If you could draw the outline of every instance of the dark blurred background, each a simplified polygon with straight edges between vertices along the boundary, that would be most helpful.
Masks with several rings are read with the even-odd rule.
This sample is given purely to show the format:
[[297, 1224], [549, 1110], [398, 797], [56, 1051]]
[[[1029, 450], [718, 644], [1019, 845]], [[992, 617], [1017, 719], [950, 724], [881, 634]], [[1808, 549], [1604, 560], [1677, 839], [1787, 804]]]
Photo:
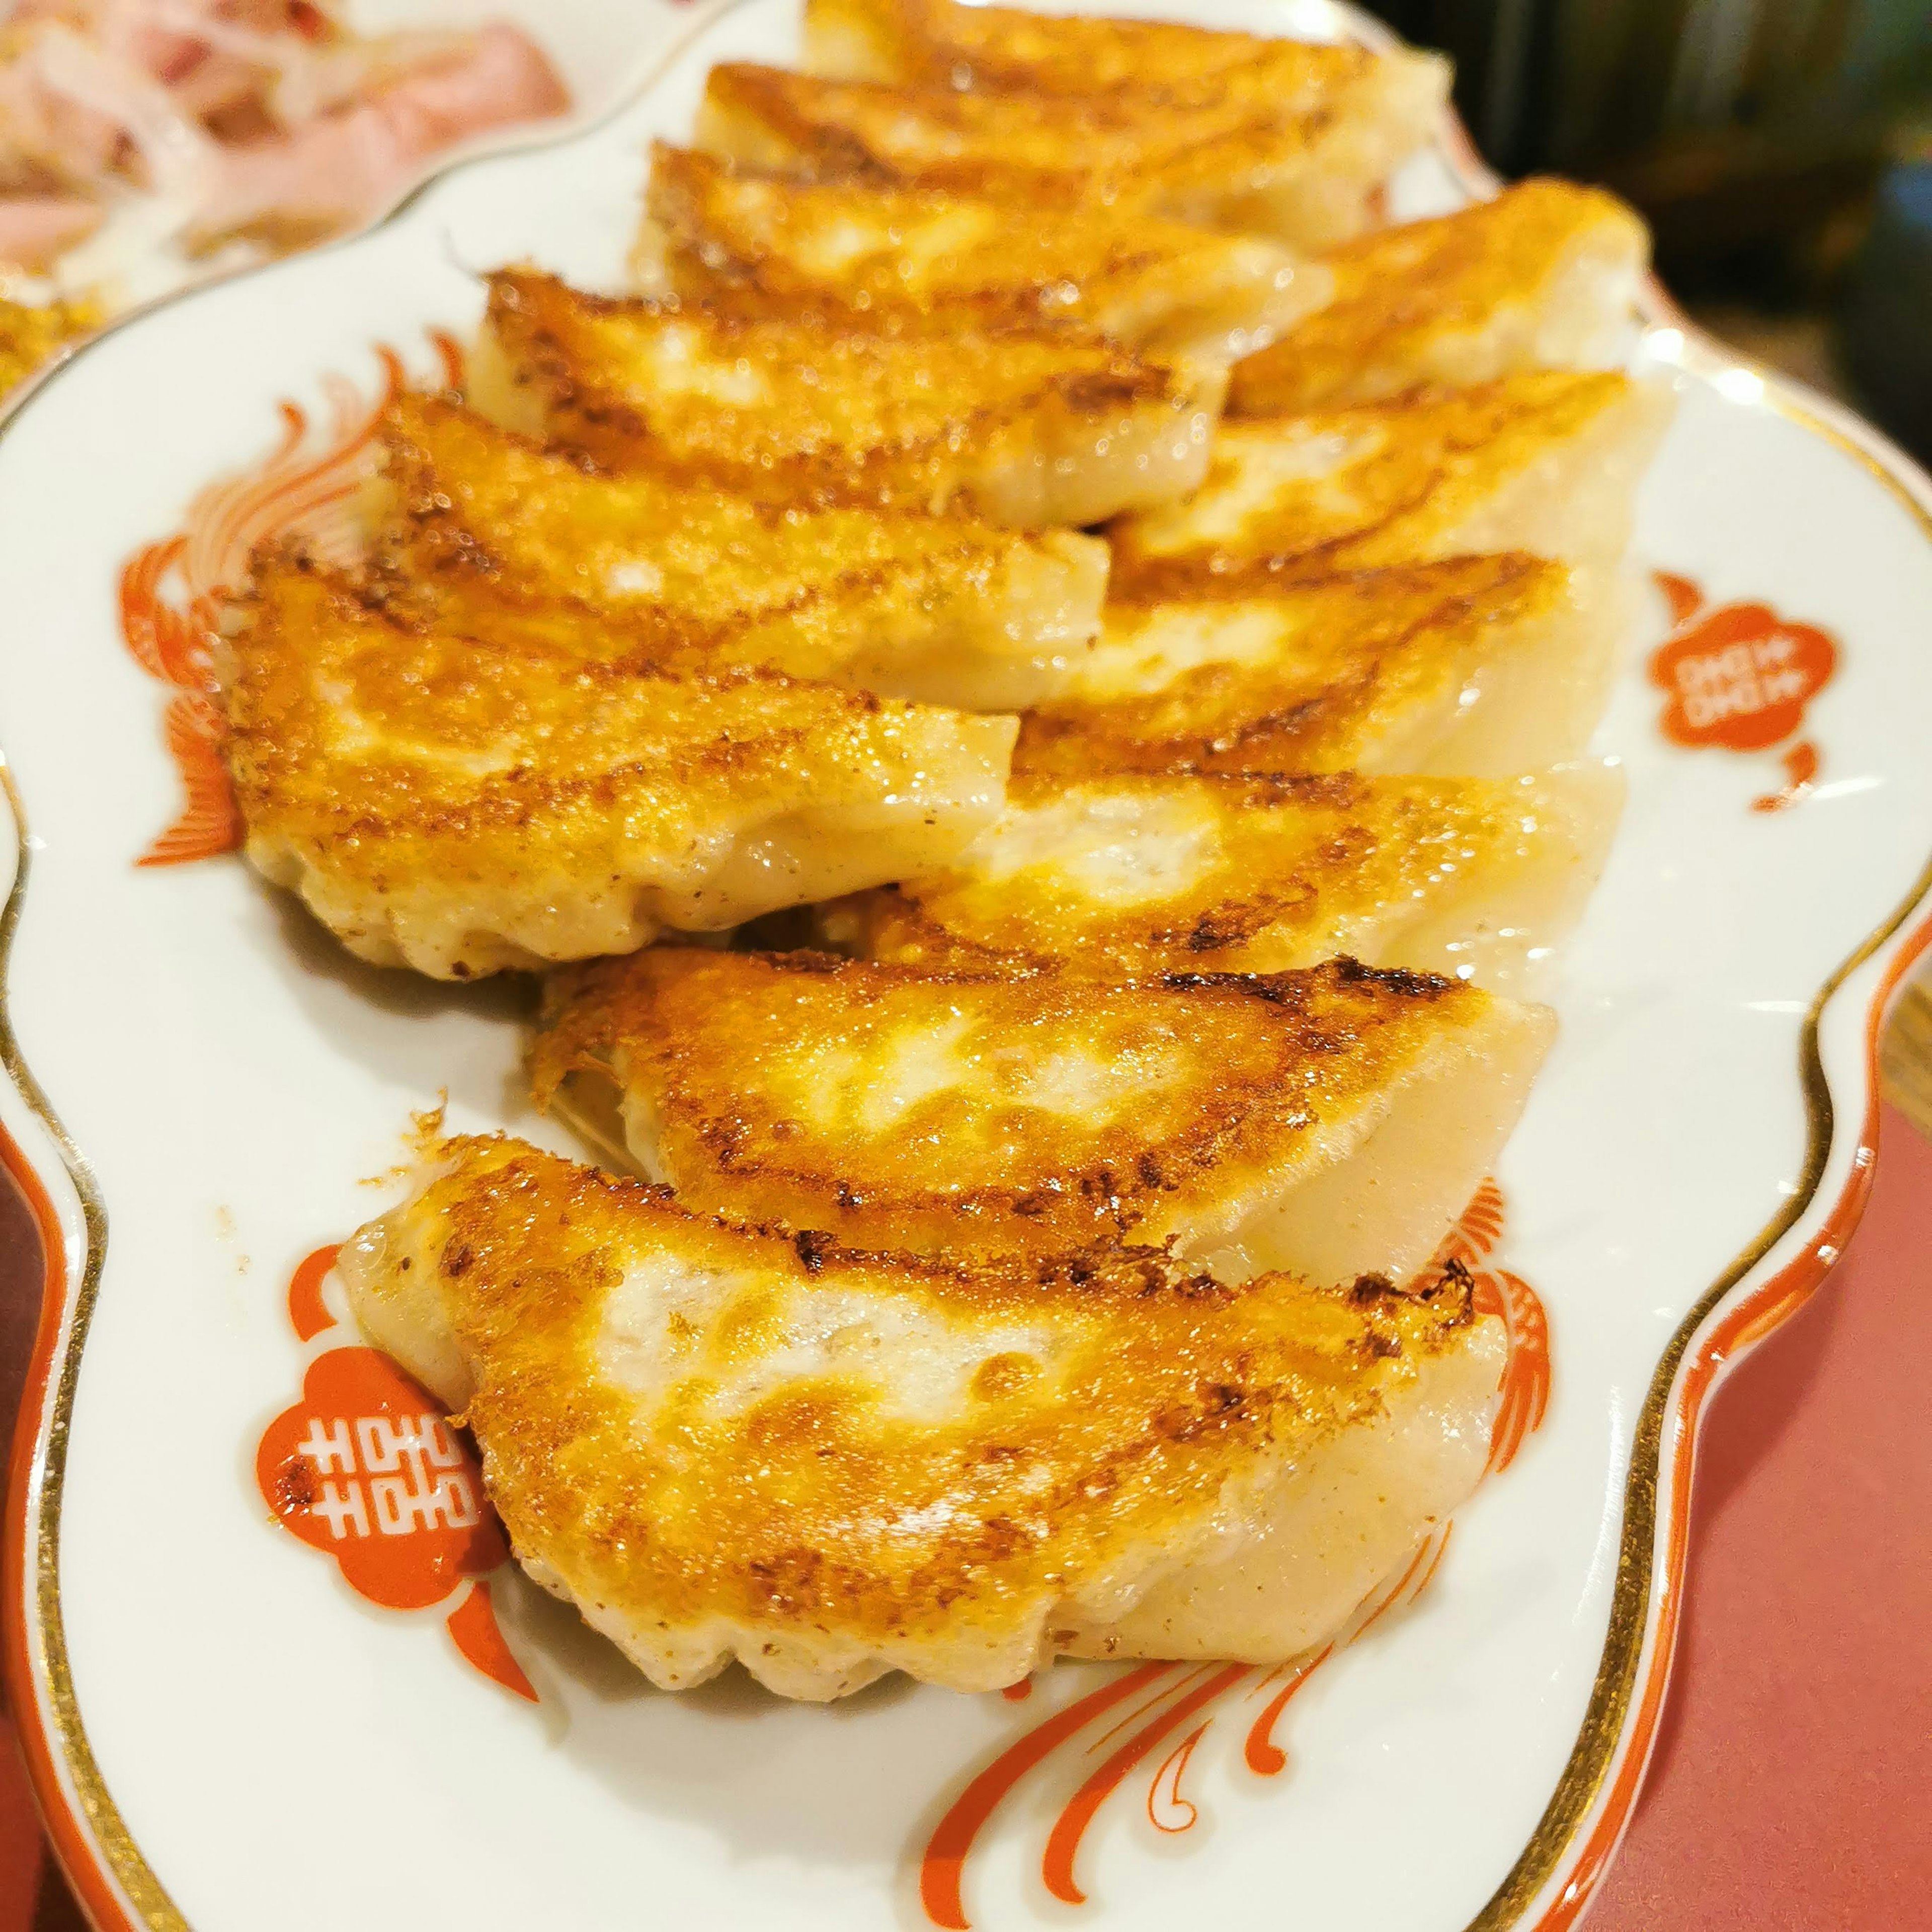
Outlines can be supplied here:
[[1456, 103], [1477, 143], [1501, 173], [1558, 172], [1608, 184], [1638, 206], [1654, 226], [1660, 275], [1705, 326], [1759, 356], [1850, 397], [1924, 459], [1932, 460], [1932, 0], [1386, 0], [1371, 8], [1412, 41], [1444, 49], [1456, 60]]

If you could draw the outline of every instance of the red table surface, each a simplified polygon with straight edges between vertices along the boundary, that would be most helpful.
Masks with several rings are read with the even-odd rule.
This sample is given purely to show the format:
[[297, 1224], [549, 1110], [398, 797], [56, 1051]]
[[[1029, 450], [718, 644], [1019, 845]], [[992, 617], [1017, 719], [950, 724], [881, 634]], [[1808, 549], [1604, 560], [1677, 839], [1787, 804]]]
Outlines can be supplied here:
[[[1589, 1916], [1590, 1932], [1898, 1932], [1932, 1927], [1932, 1150], [1898, 1114], [1886, 1114], [1880, 1168], [1868, 1214], [1841, 1266], [1809, 1307], [1736, 1371], [1709, 1411], [1696, 1484], [1688, 1601], [1672, 1693], [1647, 1787], [1630, 1832]], [[0, 1932], [70, 1932], [83, 1922], [45, 1862], [16, 1754], [0, 1744]], [[15, 1201], [0, 1198], [0, 1413], [11, 1407], [28, 1327], [24, 1284], [38, 1280], [32, 1235]]]

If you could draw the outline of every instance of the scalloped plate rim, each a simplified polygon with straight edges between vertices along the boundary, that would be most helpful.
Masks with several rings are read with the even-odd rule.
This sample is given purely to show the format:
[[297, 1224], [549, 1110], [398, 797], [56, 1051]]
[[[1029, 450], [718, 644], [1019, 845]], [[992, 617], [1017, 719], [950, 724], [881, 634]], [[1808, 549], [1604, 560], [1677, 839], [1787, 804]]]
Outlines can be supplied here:
[[[1876, 1168], [1879, 1034], [1891, 997], [1932, 938], [1932, 854], [1925, 871], [1897, 909], [1829, 977], [1815, 1000], [1804, 1040], [1811, 1059], [1809, 1184], [1672, 1332], [1646, 1406], [1658, 1412], [1658, 1462], [1648, 1472], [1626, 1466], [1625, 1504], [1646, 1474], [1658, 1498], [1628, 1678], [1613, 1736], [1588, 1762], [1586, 1800], [1526, 1889], [1507, 1880], [1468, 1932], [1498, 1932], [1511, 1925], [1559, 1932], [1580, 1917], [1632, 1814], [1670, 1673], [1671, 1640], [1682, 1594], [1689, 1477], [1706, 1398], [1744, 1356], [1798, 1310], [1826, 1276], [1862, 1211]], [[20, 1728], [37, 1798], [69, 1879], [103, 1932], [134, 1932], [149, 1916], [116, 1874], [49, 1721], [46, 1649], [28, 1603], [30, 1547], [38, 1564], [51, 1559], [48, 1545], [21, 1534], [43, 1498], [50, 1445], [50, 1404], [78, 1360], [105, 1241], [106, 1216], [87, 1163], [20, 1057], [5, 1000], [13, 940], [31, 880], [32, 820], [0, 753], [12, 870], [0, 930], [0, 1161], [22, 1187], [46, 1235], [46, 1294], [16, 1426], [6, 1491], [3, 1666], [9, 1706]], [[1697, 332], [1654, 282], [1642, 307], [1652, 326], [1678, 332], [1676, 365], [1706, 380], [1734, 371], [1754, 380], [1772, 406], [1857, 457], [1912, 509], [1932, 542], [1932, 477], [1852, 412]], [[459, 158], [434, 170], [377, 221], [312, 254], [356, 249], [379, 238], [439, 185], [478, 164], [569, 146], [628, 109], [687, 46], [740, 0], [718, 0], [684, 16], [664, 42], [639, 56], [638, 78], [607, 113], [560, 134]], [[269, 262], [142, 304], [32, 378], [0, 412], [0, 434], [95, 346], [166, 310], [286, 266]], [[1444, 164], [1472, 195], [1487, 196], [1498, 185], [1451, 116], [1440, 143]], [[1335, 0], [1336, 18], [1370, 44], [1396, 38], [1379, 23]], [[1614, 1611], [1606, 1658], [1618, 1638]]]

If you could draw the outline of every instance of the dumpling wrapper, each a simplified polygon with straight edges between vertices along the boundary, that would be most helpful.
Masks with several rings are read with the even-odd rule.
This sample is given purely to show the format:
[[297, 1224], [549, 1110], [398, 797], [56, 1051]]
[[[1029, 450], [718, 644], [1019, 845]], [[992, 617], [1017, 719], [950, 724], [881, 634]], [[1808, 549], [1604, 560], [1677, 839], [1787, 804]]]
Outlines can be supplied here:
[[1379, 400], [1426, 386], [1472, 386], [1526, 370], [1611, 368], [1624, 360], [1634, 334], [1634, 306], [1648, 256], [1648, 234], [1634, 212], [1604, 190], [1553, 179], [1531, 179], [1451, 214], [1376, 231], [1323, 256], [1322, 264], [1334, 280], [1332, 298], [1234, 368], [1228, 406], [1234, 414], [1268, 416]]
[[1080, 778], [1016, 776], [1002, 815], [949, 868], [818, 908], [815, 928], [824, 943], [848, 955], [927, 970], [1023, 972], [1045, 963], [1088, 976], [1123, 980], [1184, 971], [1273, 972], [1311, 967], [1336, 955], [1448, 975], [1519, 995], [1545, 979], [1556, 945], [1580, 914], [1607, 855], [1624, 790], [1620, 769], [1599, 764], [1497, 780], [1120, 772]]
[[1103, 542], [1071, 530], [1021, 533], [959, 513], [934, 515], [844, 504], [772, 505], [675, 472], [634, 466], [606, 474], [436, 398], [406, 398], [389, 411], [380, 429], [393, 511], [377, 537], [406, 598], [468, 602], [479, 614], [464, 619], [534, 634], [594, 658], [690, 669], [755, 666], [886, 696], [981, 710], [1010, 710], [1054, 694], [1097, 632], [1108, 560]]
[[1224, 422], [1217, 433], [1206, 482], [1186, 502], [1119, 518], [1110, 527], [1116, 581], [1124, 590], [1172, 591], [1202, 574], [1229, 578], [1290, 578], [1485, 553], [1517, 551], [1597, 568], [1616, 564], [1630, 540], [1634, 493], [1670, 419], [1675, 399], [1666, 385], [1612, 373], [1537, 370], [1462, 389], [1425, 391], [1379, 403]]
[[695, 146], [733, 162], [823, 180], [851, 179], [968, 194], [1024, 206], [1100, 206], [1233, 233], [1258, 236], [1302, 250], [1328, 248], [1360, 232], [1376, 219], [1376, 194], [1397, 166], [1425, 142], [1448, 90], [1447, 63], [1412, 56], [1382, 63], [1369, 56], [1356, 84], [1304, 109], [1270, 93], [1258, 74], [1232, 75], [1216, 93], [1170, 92], [1165, 99], [1114, 92], [1052, 94], [940, 85], [898, 86], [830, 79], [745, 62], [712, 67], [698, 115]]
[[1144, 1250], [1066, 1256], [1048, 1262], [930, 1261], [853, 1252], [819, 1238], [740, 1227], [690, 1214], [667, 1193], [502, 1139], [452, 1141], [434, 1150], [411, 1198], [345, 1244], [338, 1263], [363, 1330], [476, 1434], [488, 1492], [523, 1564], [668, 1690], [701, 1683], [734, 1660], [781, 1695], [825, 1701], [896, 1670], [962, 1691], [1010, 1684], [1056, 1655], [1286, 1660], [1329, 1636], [1480, 1480], [1506, 1351], [1502, 1323], [1473, 1314], [1468, 1277], [1450, 1274], [1412, 1292], [1371, 1282], [1322, 1290], [1279, 1276], [1226, 1287]]
[[1120, 986], [1052, 972], [1021, 977], [930, 972], [811, 953], [757, 954], [661, 949], [553, 976], [531, 1061], [537, 1100], [568, 1114], [602, 1150], [705, 1210], [826, 1232], [851, 1245], [927, 1252], [1051, 1252], [1106, 1238], [1162, 1245], [1228, 1279], [1279, 1270], [1329, 1282], [1372, 1273], [1400, 1282], [1420, 1270], [1497, 1159], [1555, 1031], [1552, 1013], [1444, 979], [1334, 962], [1300, 974], [1173, 975]]
[[1077, 778], [1108, 771], [1187, 770], [1240, 775], [1347, 771], [1504, 778], [1578, 758], [1600, 722], [1614, 676], [1625, 601], [1616, 580], [1517, 553], [1281, 582], [1203, 578], [1169, 595], [1123, 596], [1106, 605], [1100, 640], [1076, 661], [1060, 692], [1026, 715], [1014, 769]]
[[734, 317], [700, 305], [589, 296], [534, 272], [506, 272], [494, 277], [484, 327], [469, 372], [469, 395], [479, 411], [508, 427], [582, 451], [611, 468], [671, 465], [769, 502], [857, 502], [935, 514], [952, 506], [1016, 528], [1088, 524], [1183, 496], [1201, 482], [1227, 380], [1222, 365], [1150, 361], [1117, 345], [1042, 328], [890, 333], [866, 318], [817, 319], [788, 303], [772, 316]]
[[1234, 100], [1256, 102], [1283, 116], [1320, 111], [1358, 123], [1414, 115], [1418, 99], [1440, 100], [1447, 80], [1442, 56], [1402, 48], [1373, 52], [1357, 40], [1313, 41], [1216, 30], [1166, 21], [1051, 14], [947, 0], [806, 0], [804, 68], [813, 74], [910, 86], [1028, 93], [1054, 97], [1122, 94], [1154, 110], [1171, 104], [1198, 106]]
[[254, 596], [224, 652], [225, 752], [251, 863], [272, 882], [291, 890], [360, 958], [454, 979], [634, 949], [667, 928], [704, 932], [945, 862], [995, 816], [1003, 801], [1016, 720], [913, 705], [752, 670], [681, 675], [597, 663], [530, 636], [479, 638], [394, 620], [341, 577], [283, 554], [257, 559]]
[[1042, 200], [1019, 206], [980, 195], [852, 182], [817, 183], [735, 168], [706, 154], [657, 144], [633, 266], [642, 286], [733, 313], [788, 320], [811, 317], [879, 332], [992, 334], [1071, 324], [1148, 354], [1227, 358], [1258, 350], [1330, 294], [1333, 281], [1324, 270], [1258, 236], [1216, 233], [1133, 211]]

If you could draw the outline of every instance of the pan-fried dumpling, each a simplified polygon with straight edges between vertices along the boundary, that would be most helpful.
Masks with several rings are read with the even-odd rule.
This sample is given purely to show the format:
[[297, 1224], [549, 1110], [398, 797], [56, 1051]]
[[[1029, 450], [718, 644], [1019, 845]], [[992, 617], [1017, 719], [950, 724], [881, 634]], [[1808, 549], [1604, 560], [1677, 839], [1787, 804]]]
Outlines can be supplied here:
[[735, 319], [692, 305], [592, 297], [531, 272], [506, 272], [493, 278], [490, 306], [468, 380], [471, 401], [500, 423], [582, 450], [610, 468], [670, 465], [769, 501], [832, 500], [936, 513], [955, 503], [1009, 526], [1091, 524], [1127, 508], [1167, 502], [1199, 483], [1226, 388], [1225, 368], [1150, 362], [1115, 345], [1045, 329], [908, 334], [788, 313]]
[[737, 313], [789, 320], [803, 316], [904, 332], [997, 332], [1072, 325], [1151, 354], [1240, 356], [1261, 346], [1330, 292], [1328, 274], [1259, 236], [1219, 234], [1128, 210], [1046, 201], [1020, 206], [981, 196], [851, 182], [816, 183], [735, 169], [710, 155], [659, 144], [655, 149], [634, 265], [644, 285]]
[[600, 1148], [704, 1210], [827, 1232], [850, 1244], [944, 1253], [976, 1249], [1040, 1253], [1108, 1238], [1161, 1244], [1228, 1277], [1280, 1269], [1330, 1282], [1371, 1273], [1402, 1281], [1423, 1267], [1497, 1157], [1553, 1034], [1552, 1015], [1448, 980], [1334, 961], [1306, 972], [1256, 975], [1184, 974], [1120, 986], [1050, 972], [1024, 976], [932, 973], [809, 952], [769, 955], [662, 949], [554, 976], [532, 1061], [536, 1096], [578, 1120]]
[[1080, 778], [1016, 776], [1000, 818], [946, 870], [840, 899], [817, 910], [817, 931], [825, 944], [851, 956], [931, 970], [1028, 971], [1045, 964], [1100, 979], [1125, 980], [1202, 970], [1269, 973], [1309, 967], [1337, 955], [1443, 974], [1513, 992], [1537, 984], [1596, 882], [1615, 830], [1623, 790], [1620, 770], [1588, 765], [1502, 780], [1120, 772]]
[[1262, 236], [1300, 250], [1322, 249], [1358, 234], [1374, 219], [1375, 196], [1395, 168], [1424, 142], [1448, 78], [1446, 65], [1414, 59], [1367, 69], [1388, 82], [1376, 95], [1365, 85], [1300, 112], [1258, 88], [1232, 80], [1215, 95], [1174, 94], [1158, 101], [1120, 92], [1058, 94], [939, 86], [908, 87], [833, 80], [748, 63], [724, 63], [712, 68], [698, 118], [697, 146], [738, 164], [823, 180], [850, 179], [972, 194], [1021, 205], [1100, 206], [1220, 230]]
[[632, 949], [667, 928], [708, 932], [945, 861], [995, 816], [1003, 801], [1016, 720], [908, 704], [752, 670], [682, 676], [601, 664], [527, 636], [477, 638], [400, 620], [370, 605], [352, 583], [284, 556], [260, 559], [246, 624], [227, 646], [226, 754], [252, 863], [272, 882], [296, 891], [350, 950], [364, 959], [452, 979]]
[[524, 1564], [667, 1690], [701, 1683], [733, 1660], [782, 1695], [825, 1701], [895, 1669], [962, 1691], [1008, 1684], [1057, 1654], [1282, 1660], [1329, 1636], [1480, 1480], [1505, 1350], [1502, 1322], [1474, 1316], [1466, 1276], [1406, 1292], [1370, 1281], [1326, 1290], [1274, 1275], [1230, 1288], [1142, 1250], [1004, 1262], [884, 1256], [694, 1216], [660, 1189], [596, 1172], [508, 1139], [456, 1141], [437, 1150], [412, 1198], [345, 1245], [338, 1263], [364, 1330], [476, 1432], [488, 1491]]
[[1629, 542], [1634, 493], [1664, 433], [1673, 403], [1668, 388], [1614, 373], [1530, 371], [1466, 389], [1430, 391], [1360, 406], [1227, 422], [1216, 434], [1207, 481], [1186, 502], [1119, 518], [1111, 528], [1116, 578], [1124, 587], [1161, 586], [1206, 573], [1231, 578], [1304, 574], [1508, 550], [1592, 565], [1615, 564]]
[[1585, 749], [1603, 711], [1614, 671], [1622, 600], [1602, 578], [1516, 553], [1276, 584], [1202, 580], [1190, 589], [1110, 601], [1099, 643], [1075, 662], [1064, 689], [1025, 717], [1015, 768], [1076, 778], [1102, 772], [1182, 769], [1238, 774], [1349, 770], [1505, 777], [1574, 758]]
[[756, 665], [880, 694], [990, 711], [1014, 709], [1053, 694], [1098, 629], [1108, 562], [1103, 542], [1075, 531], [1017, 532], [958, 513], [934, 515], [838, 504], [771, 504], [669, 471], [635, 465], [603, 474], [441, 400], [409, 397], [389, 410], [380, 429], [395, 512], [381, 536], [399, 593], [470, 606], [464, 621], [530, 632], [597, 658], [706, 669]]
[[1322, 256], [1334, 282], [1333, 299], [1234, 368], [1229, 406], [1236, 413], [1270, 416], [1379, 400], [1427, 385], [1475, 386], [1528, 368], [1606, 368], [1622, 361], [1632, 331], [1633, 307], [1648, 255], [1648, 233], [1634, 212], [1603, 190], [1552, 179], [1531, 179], [1448, 215], [1376, 231]]

